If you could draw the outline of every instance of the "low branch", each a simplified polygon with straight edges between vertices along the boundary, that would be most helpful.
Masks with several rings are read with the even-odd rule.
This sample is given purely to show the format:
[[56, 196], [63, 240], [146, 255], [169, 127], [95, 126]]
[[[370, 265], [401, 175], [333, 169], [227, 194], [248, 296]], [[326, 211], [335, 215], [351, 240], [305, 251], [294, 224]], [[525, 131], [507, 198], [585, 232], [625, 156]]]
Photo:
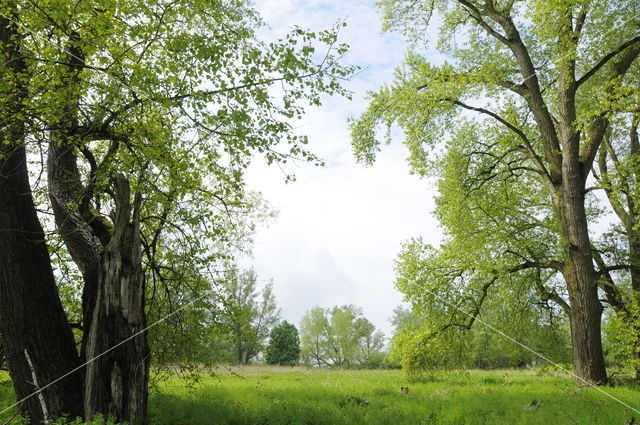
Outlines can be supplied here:
[[548, 301], [552, 301], [562, 309], [568, 317], [570, 317], [571, 309], [570, 305], [553, 289], [547, 288], [541, 278], [540, 273], [540, 269], [538, 269], [536, 278], [534, 281], [535, 286], [542, 301], [546, 302]]
[[524, 97], [528, 92], [528, 90], [525, 84], [519, 83], [515, 83], [511, 81], [505, 80], [498, 80], [497, 79], [496, 84], [508, 90], [518, 94]]
[[606, 297], [606, 301], [616, 312], [621, 313], [630, 314], [623, 297], [615, 283], [610, 273], [609, 267], [607, 267], [601, 254], [597, 249], [592, 249], [593, 256], [594, 260], [600, 269], [598, 273], [599, 278], [598, 281], [598, 285], [603, 291]]
[[630, 271], [631, 270], [636, 270], [640, 271], [640, 266], [636, 266], [627, 264], [618, 264], [616, 265], [604, 267], [598, 270], [598, 273], [597, 271], [598, 276], [602, 276], [608, 273], [615, 271], [626, 270]]
[[510, 250], [506, 250], [504, 254], [511, 254], [525, 260], [524, 262], [518, 265], [513, 267], [506, 270], [507, 272], [512, 273], [519, 271], [530, 269], [551, 269], [556, 271], [562, 273], [564, 267], [562, 262], [556, 260], [542, 261], [531, 261], [527, 260], [524, 256], [516, 252]]
[[[461, 328], [467, 330], [471, 329], [481, 311], [482, 306], [488, 294], [488, 290], [497, 280], [499, 276], [495, 274], [491, 279], [482, 286], [480, 290], [481, 292], [477, 301], [475, 301], [475, 306], [471, 312], [464, 310], [456, 305], [456, 309], [460, 311], [469, 318], [469, 321], [460, 323], [451, 321], [435, 330], [428, 335], [427, 339], [430, 339], [450, 328], [455, 327]], [[450, 318], [453, 319], [453, 314]]]

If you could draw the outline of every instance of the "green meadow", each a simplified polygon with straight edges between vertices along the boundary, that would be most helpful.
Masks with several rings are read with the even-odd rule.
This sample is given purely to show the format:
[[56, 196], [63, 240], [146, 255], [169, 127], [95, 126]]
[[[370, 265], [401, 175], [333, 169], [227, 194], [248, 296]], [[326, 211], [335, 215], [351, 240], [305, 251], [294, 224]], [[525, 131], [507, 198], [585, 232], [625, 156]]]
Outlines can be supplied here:
[[[201, 375], [199, 384], [192, 385], [178, 376], [165, 381], [151, 392], [149, 425], [355, 425], [360, 424], [419, 425], [423, 424], [452, 425], [509, 424], [582, 424], [627, 425], [640, 423], [640, 415], [594, 388], [577, 387], [572, 378], [533, 371], [460, 371], [431, 373], [410, 381], [399, 371], [316, 370], [300, 368], [250, 367]], [[619, 385], [602, 387], [603, 391], [640, 411], [640, 387]], [[13, 402], [9, 381], [3, 374], [0, 386], [0, 402], [5, 407]], [[0, 424], [4, 424], [10, 415], [5, 414], [0, 419]], [[408, 388], [408, 393], [401, 392], [402, 387]]]
[[[374, 424], [407, 425], [430, 424], [447, 425], [478, 424], [600, 424], [607, 425], [640, 423], [640, 415], [594, 388], [578, 388], [572, 378], [526, 371], [462, 371], [427, 374], [409, 382], [400, 371], [357, 371], [262, 368], [237, 369], [234, 373], [223, 372], [202, 377], [200, 384], [193, 388], [186, 388], [182, 380], [176, 377], [166, 382], [150, 398], [150, 424], [155, 425], [183, 424], [188, 425], [222, 424], [245, 425], [339, 425]], [[612, 387], [606, 386], [603, 391], [640, 410], [640, 388], [622, 386]], [[401, 392], [402, 386], [408, 388], [408, 395]]]

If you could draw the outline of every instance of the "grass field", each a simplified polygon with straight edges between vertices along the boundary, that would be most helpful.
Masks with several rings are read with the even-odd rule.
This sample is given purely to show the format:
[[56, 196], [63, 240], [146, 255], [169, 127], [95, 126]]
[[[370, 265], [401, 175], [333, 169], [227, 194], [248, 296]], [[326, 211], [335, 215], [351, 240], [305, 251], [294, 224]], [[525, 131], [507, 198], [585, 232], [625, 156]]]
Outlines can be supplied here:
[[[430, 374], [419, 382], [407, 382], [400, 371], [349, 371], [270, 369], [250, 368], [231, 373], [220, 373], [213, 377], [206, 377], [200, 386], [192, 390], [184, 389], [177, 378], [165, 383], [160, 393], [154, 394], [150, 401], [151, 423], [155, 425], [183, 424], [200, 425], [210, 424], [257, 425], [317, 425], [386, 424], [394, 425], [445, 424], [584, 424], [623, 425], [631, 423], [640, 424], [640, 414], [634, 412], [594, 389], [577, 387], [571, 378], [538, 375], [534, 372], [503, 371], [483, 372], [479, 371]], [[605, 387], [602, 389], [640, 411], [640, 388], [616, 387]], [[401, 387], [409, 387], [409, 394], [401, 394]]]
[[[418, 382], [408, 382], [400, 371], [350, 371], [252, 367], [230, 371], [222, 370], [212, 376], [203, 374], [201, 383], [190, 389], [178, 376], [166, 381], [150, 397], [150, 425], [338, 425], [373, 424], [408, 425], [431, 424], [443, 425], [454, 424], [590, 424], [617, 425], [640, 424], [640, 415], [592, 388], [578, 388], [571, 378], [539, 374], [533, 371], [497, 371], [441, 372], [427, 375]], [[601, 389], [640, 411], [640, 387], [602, 387]], [[0, 384], [0, 404], [7, 406], [12, 400], [9, 385]], [[401, 387], [409, 387], [408, 394], [401, 394]]]

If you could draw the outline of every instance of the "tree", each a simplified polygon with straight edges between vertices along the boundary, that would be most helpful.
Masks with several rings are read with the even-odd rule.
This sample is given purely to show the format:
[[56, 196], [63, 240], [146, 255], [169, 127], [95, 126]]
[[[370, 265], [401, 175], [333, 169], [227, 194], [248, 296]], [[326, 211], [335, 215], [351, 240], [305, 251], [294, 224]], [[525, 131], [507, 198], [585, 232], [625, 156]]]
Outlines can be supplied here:
[[413, 309], [400, 305], [393, 310], [393, 314], [391, 318], [390, 317], [390, 322], [393, 328], [393, 334], [394, 336], [407, 329], [413, 328], [417, 328], [423, 325], [423, 321], [421, 316], [414, 311]]
[[[617, 116], [618, 127], [606, 133], [597, 161], [598, 168], [591, 171], [600, 189], [603, 190], [611, 208], [618, 220], [602, 238], [594, 243], [594, 258], [602, 275], [607, 302], [616, 313], [616, 317], [610, 317], [609, 323], [619, 341], [623, 341], [628, 358], [625, 363], [632, 365], [635, 370], [636, 380], [640, 381], [640, 229], [639, 192], [638, 183], [640, 175], [640, 144], [638, 134], [640, 116], [637, 111], [629, 116]], [[635, 69], [635, 92], [638, 93], [638, 70]], [[622, 125], [628, 118], [630, 126]]]
[[[44, 233], [37, 216], [29, 180], [25, 145], [28, 131], [25, 119], [29, 103], [28, 86], [28, 66], [25, 56], [25, 36], [18, 28], [19, 10], [15, 2], [1, 2], [0, 7], [0, 59], [4, 65], [0, 70], [0, 98], [0, 138], [0, 227], [0, 332], [3, 347], [9, 360], [9, 369], [17, 399], [22, 399], [32, 394], [39, 386], [53, 381], [77, 367], [79, 363], [74, 340], [57, 293]], [[42, 393], [42, 398], [29, 398], [20, 407], [35, 422], [39, 423], [62, 414], [80, 415], [81, 374], [71, 374], [66, 382], [58, 382]]]
[[257, 275], [253, 269], [242, 271], [231, 269], [224, 284], [227, 292], [228, 312], [226, 316], [227, 325], [230, 330], [229, 337], [233, 344], [237, 364], [247, 364], [266, 348], [266, 342], [272, 330], [279, 321], [280, 311], [276, 304], [273, 292], [273, 281], [268, 282], [260, 292], [257, 287]]
[[[237, 240], [246, 239], [245, 226], [235, 226], [253, 206], [244, 188], [243, 173], [253, 154], [262, 155], [271, 163], [297, 158], [319, 162], [306, 148], [306, 138], [296, 135], [287, 121], [303, 114], [303, 101], [319, 106], [321, 93], [343, 93], [338, 80], [350, 72], [335, 63], [346, 48], [336, 45], [335, 31], [312, 33], [297, 28], [282, 40], [262, 44], [255, 35], [262, 22], [244, 2], [142, 2], [105, 1], [85, 3], [64, 0], [44, 3], [2, 2], [2, 56], [11, 67], [3, 67], [2, 121], [3, 129], [0, 228], [13, 230], [3, 234], [0, 262], [6, 276], [0, 282], [3, 343], [14, 360], [10, 365], [18, 399], [32, 393], [34, 379], [23, 350], [30, 352], [35, 374], [48, 383], [102, 352], [100, 359], [90, 362], [84, 377], [72, 375], [64, 386], [53, 386], [45, 391], [50, 416], [82, 414], [87, 419], [100, 412], [134, 424], [145, 422], [149, 353], [145, 329], [147, 313], [159, 318], [185, 302], [202, 297], [211, 286], [208, 265], [229, 258]], [[41, 209], [53, 212], [59, 237], [82, 274], [82, 299], [81, 348], [79, 356], [60, 302], [32, 193]], [[48, 176], [29, 185], [25, 152], [48, 148], [48, 164], [32, 164], [31, 174]], [[43, 411], [36, 397], [21, 406], [34, 421], [42, 419]], [[136, 334], [136, 339], [111, 351], [106, 349]], [[319, 64], [314, 61], [317, 47], [326, 49]], [[83, 385], [84, 391], [66, 391]], [[43, 188], [49, 199], [42, 199]]]
[[384, 351], [385, 341], [385, 334], [380, 330], [376, 329], [374, 325], [368, 320], [363, 318], [359, 323], [358, 326], [361, 337], [358, 345], [359, 349], [357, 356], [357, 367], [361, 368], [376, 369], [382, 367], [388, 354]]
[[[490, 221], [497, 206], [514, 205], [509, 195], [515, 194], [521, 212], [528, 220], [494, 221], [493, 229], [502, 228], [501, 234], [517, 235], [522, 231], [543, 233], [541, 246], [550, 241], [548, 250], [523, 246], [513, 251], [507, 239], [488, 247], [483, 266], [474, 267], [473, 255], [480, 253], [481, 236], [467, 250], [461, 240], [455, 246], [462, 249], [459, 260], [456, 251], [445, 246], [439, 258], [450, 260], [450, 271], [461, 270], [462, 274], [440, 275], [442, 288], [429, 284], [440, 295], [424, 294], [435, 299], [469, 289], [476, 295], [463, 308], [476, 315], [490, 288], [512, 274], [532, 276], [533, 290], [566, 310], [570, 320], [574, 371], [580, 383], [604, 383], [607, 379], [600, 336], [602, 309], [597, 289], [612, 293], [600, 278], [607, 269], [594, 266], [593, 239], [589, 232], [588, 177], [608, 132], [620, 125], [613, 114], [630, 114], [637, 103], [632, 76], [637, 68], [640, 43], [633, 20], [619, 22], [619, 17], [633, 15], [634, 2], [620, 2], [613, 5], [596, 5], [586, 2], [480, 2], [463, 0], [414, 3], [401, 0], [381, 1], [386, 29], [398, 29], [419, 43], [432, 13], [443, 13], [444, 19], [439, 48], [455, 61], [437, 66], [415, 52], [408, 53], [405, 65], [397, 72], [395, 84], [372, 94], [369, 109], [351, 124], [355, 152], [360, 161], [372, 163], [380, 143], [375, 128], [397, 124], [404, 128], [412, 171], [425, 175], [431, 171], [441, 175], [440, 186], [448, 199], [464, 207], [460, 212], [467, 224], [472, 217], [482, 217], [479, 227], [484, 236], [490, 233], [480, 225]], [[443, 141], [449, 166], [445, 169], [429, 152]], [[566, 300], [554, 289], [545, 286], [550, 274], [560, 275]], [[455, 228], [456, 211], [449, 211], [445, 227]], [[463, 47], [454, 40], [464, 33]], [[475, 195], [475, 199], [466, 204], [467, 194]], [[498, 263], [498, 267], [490, 267], [489, 257]], [[490, 194], [489, 202], [482, 202], [482, 195]], [[454, 187], [464, 188], [456, 197]], [[484, 214], [481, 207], [494, 206]], [[406, 291], [409, 283], [398, 285]], [[615, 21], [617, 32], [610, 33]], [[528, 194], [517, 196], [523, 188]], [[457, 284], [450, 284], [457, 275]]]
[[297, 329], [294, 325], [284, 320], [270, 332], [270, 338], [266, 353], [266, 360], [267, 364], [277, 364], [283, 366], [293, 366], [297, 364], [300, 358], [300, 341]]
[[384, 343], [384, 336], [369, 320], [364, 317], [360, 308], [351, 305], [335, 306], [331, 309], [313, 308], [303, 316], [300, 326], [302, 356], [309, 362], [313, 362], [317, 366], [337, 366], [349, 368], [356, 367], [366, 367], [379, 363]]
[[301, 353], [304, 362], [319, 367], [326, 365], [325, 349], [325, 330], [328, 329], [328, 321], [324, 309], [320, 307], [315, 307], [305, 313], [301, 320], [300, 325]]

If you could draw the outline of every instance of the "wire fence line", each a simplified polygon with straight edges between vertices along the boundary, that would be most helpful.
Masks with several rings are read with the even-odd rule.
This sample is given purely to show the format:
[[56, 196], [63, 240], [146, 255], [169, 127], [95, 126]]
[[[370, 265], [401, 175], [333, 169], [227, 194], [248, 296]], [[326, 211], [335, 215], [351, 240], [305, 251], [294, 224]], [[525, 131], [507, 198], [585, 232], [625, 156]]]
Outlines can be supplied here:
[[209, 293], [205, 293], [194, 298], [180, 307], [161, 318], [125, 339], [107, 349], [56, 379], [48, 383], [32, 393], [24, 397], [8, 407], [0, 411], [0, 416], [13, 408], [18, 406], [27, 400], [39, 394], [44, 390], [83, 368], [98, 359], [122, 345], [137, 337], [142, 335], [150, 329], [163, 322], [189, 306], [209, 295]]
[[[640, 410], [635, 408], [604, 390], [595, 384], [584, 379], [564, 368], [539, 352], [524, 344], [490, 324], [466, 311], [439, 295], [423, 286], [418, 287], [437, 299], [479, 322], [484, 326], [557, 368], [587, 385], [595, 389], [607, 397], [615, 401], [636, 413], [640, 414]], [[194, 298], [180, 307], [137, 332], [56, 379], [50, 382], [6, 408], [0, 411], [1, 415], [20, 405], [25, 401], [40, 394], [44, 390], [57, 383], [122, 345], [143, 334], [150, 329], [168, 319], [209, 294], [205, 293]], [[37, 39], [43, 41], [79, 60], [85, 61], [63, 47], [58, 45], [51, 40], [29, 30], [18, 21], [7, 15], [0, 13], [2, 17], [17, 25]], [[125, 83], [106, 71], [104, 74], [119, 85], [126, 88]], [[534, 73], [523, 79], [521, 83], [515, 83], [507, 90], [509, 91], [538, 74]], [[620, 26], [638, 17], [640, 13], [621, 21]], [[603, 37], [617, 30], [617, 26], [612, 28], [604, 33]], [[18, 416], [16, 412], [5, 424], [9, 423]], [[573, 53], [569, 52], [560, 59], [568, 57]], [[0, 67], [5, 67], [10, 61], [0, 65]], [[149, 96], [150, 93], [140, 90]], [[417, 286], [417, 282], [412, 283]]]
[[479, 315], [474, 315], [456, 305], [452, 302], [414, 281], [412, 284], [440, 301], [480, 323], [487, 328], [524, 349], [530, 352], [539, 358], [547, 362], [563, 372], [575, 378], [587, 386], [591, 387], [613, 400], [633, 411], [640, 414], [640, 407], [636, 408], [605, 391], [599, 386], [591, 382], [586, 380], [558, 364], [546, 356], [507, 334], [501, 330], [483, 320]]
[[[488, 323], [481, 319], [479, 315], [475, 316], [454, 304], [443, 297], [438, 295], [424, 286], [418, 288], [423, 290], [435, 298], [441, 301], [459, 311], [465, 315], [479, 322], [489, 329], [528, 351], [567, 374], [575, 378], [588, 386], [593, 388], [609, 398], [617, 402], [636, 413], [640, 414], [640, 408], [635, 408], [604, 390], [599, 386], [580, 377], [550, 359], [539, 352], [524, 344]], [[515, 83], [507, 89], [509, 91], [538, 74], [533, 73], [522, 80], [522, 83]], [[640, 16], [640, 12], [627, 19], [621, 21], [619, 25], [623, 25]], [[603, 34], [603, 37], [617, 30], [619, 28], [614, 26]], [[574, 54], [570, 52], [561, 56], [560, 59], [564, 59]], [[412, 283], [417, 286], [417, 281]]]

